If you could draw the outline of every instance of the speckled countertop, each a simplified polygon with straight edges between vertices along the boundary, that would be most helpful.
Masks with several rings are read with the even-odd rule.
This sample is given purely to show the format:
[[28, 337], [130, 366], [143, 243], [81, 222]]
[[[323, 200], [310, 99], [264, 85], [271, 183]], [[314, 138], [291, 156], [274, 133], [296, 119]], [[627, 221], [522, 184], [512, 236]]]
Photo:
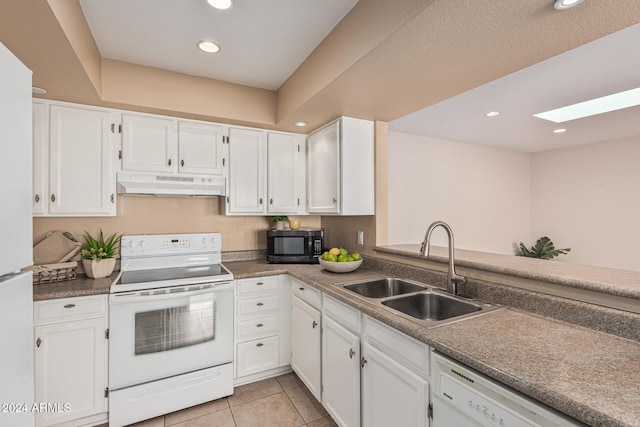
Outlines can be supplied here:
[[[527, 395], [592, 426], [613, 426], [640, 427], [640, 343], [578, 326], [506, 308], [430, 329], [395, 315], [378, 305], [344, 290], [340, 284], [387, 276], [379, 272], [362, 268], [352, 273], [342, 274], [331, 273], [316, 265], [275, 265], [260, 261], [235, 261], [223, 263], [238, 279], [269, 275], [288, 274], [431, 346], [437, 350]], [[34, 300], [108, 293], [111, 282], [118, 276], [115, 272], [111, 277], [97, 280], [83, 278], [58, 284], [34, 286]]]
[[[546, 282], [640, 300], [640, 272], [569, 263], [556, 260], [541, 260], [517, 256], [496, 254], [460, 249], [456, 249], [454, 254], [456, 266], [472, 268], [485, 271]], [[424, 259], [419, 253], [420, 245], [402, 244], [375, 247], [376, 251], [420, 259]], [[432, 246], [429, 259], [444, 263], [448, 263], [448, 249], [443, 247]]]

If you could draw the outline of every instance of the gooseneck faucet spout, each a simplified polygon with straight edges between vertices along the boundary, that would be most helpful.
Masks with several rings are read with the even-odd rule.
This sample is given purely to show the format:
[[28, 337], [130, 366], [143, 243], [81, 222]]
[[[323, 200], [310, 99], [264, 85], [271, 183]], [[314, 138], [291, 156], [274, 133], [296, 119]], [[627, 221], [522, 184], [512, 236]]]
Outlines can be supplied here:
[[420, 253], [423, 256], [428, 257], [430, 246], [430, 240], [433, 230], [439, 226], [444, 228], [448, 236], [448, 246], [449, 260], [447, 280], [447, 292], [457, 296], [458, 290], [458, 283], [465, 283], [466, 279], [462, 276], [455, 274], [454, 253], [454, 239], [453, 232], [449, 225], [442, 221], [436, 221], [428, 227], [423, 241], [421, 246]]

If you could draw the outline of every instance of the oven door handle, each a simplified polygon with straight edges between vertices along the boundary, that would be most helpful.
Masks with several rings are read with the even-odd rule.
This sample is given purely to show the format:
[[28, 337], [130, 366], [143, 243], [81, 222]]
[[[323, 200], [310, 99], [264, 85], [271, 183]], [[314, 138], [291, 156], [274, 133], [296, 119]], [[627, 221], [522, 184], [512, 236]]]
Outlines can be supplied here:
[[233, 291], [232, 287], [217, 285], [209, 288], [198, 290], [174, 292], [166, 292], [155, 294], [149, 292], [153, 291], [136, 291], [111, 294], [109, 300], [111, 304], [120, 304], [132, 302], [139, 302], [160, 301], [186, 297], [191, 297], [206, 294], [224, 292], [231, 292]]

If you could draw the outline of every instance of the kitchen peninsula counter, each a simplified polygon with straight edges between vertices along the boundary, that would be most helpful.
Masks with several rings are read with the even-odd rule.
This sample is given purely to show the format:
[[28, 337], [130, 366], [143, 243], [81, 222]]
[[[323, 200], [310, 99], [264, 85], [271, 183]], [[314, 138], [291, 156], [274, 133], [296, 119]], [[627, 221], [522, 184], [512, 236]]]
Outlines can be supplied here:
[[640, 343], [638, 342], [537, 315], [506, 308], [429, 329], [396, 315], [380, 306], [343, 289], [340, 284], [389, 276], [376, 271], [361, 268], [352, 273], [340, 274], [328, 272], [317, 265], [275, 265], [260, 261], [242, 261], [225, 263], [238, 279], [268, 275], [289, 274], [376, 319], [383, 322], [451, 357], [537, 400], [592, 426], [613, 426], [640, 427]]

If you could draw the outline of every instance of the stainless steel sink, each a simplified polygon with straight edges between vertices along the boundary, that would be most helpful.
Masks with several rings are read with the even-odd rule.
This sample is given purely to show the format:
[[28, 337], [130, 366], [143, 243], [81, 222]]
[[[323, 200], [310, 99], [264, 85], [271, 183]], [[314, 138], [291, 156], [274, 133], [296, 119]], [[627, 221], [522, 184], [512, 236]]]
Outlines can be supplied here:
[[430, 293], [419, 293], [399, 298], [391, 299], [383, 301], [382, 304], [413, 317], [417, 319], [432, 321], [439, 321], [480, 311], [483, 308], [474, 302], [451, 298], [442, 294], [429, 292]]
[[345, 289], [368, 298], [382, 298], [425, 290], [426, 286], [420, 285], [400, 279], [394, 278], [386, 278], [382, 279], [343, 286]]
[[370, 303], [386, 310], [391, 314], [401, 317], [419, 324], [428, 328], [434, 327], [499, 309], [500, 307], [448, 294], [438, 288], [430, 287], [425, 284], [397, 278], [382, 278], [363, 282], [335, 285], [362, 298]]

